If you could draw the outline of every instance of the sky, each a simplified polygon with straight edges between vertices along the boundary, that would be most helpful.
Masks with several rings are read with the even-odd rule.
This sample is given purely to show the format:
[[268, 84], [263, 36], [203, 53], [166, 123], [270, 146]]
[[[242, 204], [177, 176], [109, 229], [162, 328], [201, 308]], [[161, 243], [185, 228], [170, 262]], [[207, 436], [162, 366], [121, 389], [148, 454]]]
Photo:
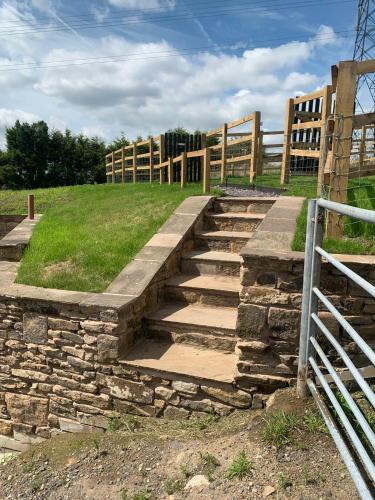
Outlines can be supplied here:
[[45, 120], [51, 128], [63, 130], [68, 127], [75, 132], [98, 136], [109, 142], [123, 133], [131, 140], [138, 136], [156, 135], [176, 126], [183, 126], [191, 130], [208, 130], [257, 110], [261, 111], [264, 130], [281, 129], [286, 98], [312, 91], [330, 83], [330, 67], [340, 60], [351, 59], [353, 54], [357, 4], [355, 0], [7, 0], [0, 0], [0, 147], [4, 147], [4, 131], [17, 120], [28, 121]]

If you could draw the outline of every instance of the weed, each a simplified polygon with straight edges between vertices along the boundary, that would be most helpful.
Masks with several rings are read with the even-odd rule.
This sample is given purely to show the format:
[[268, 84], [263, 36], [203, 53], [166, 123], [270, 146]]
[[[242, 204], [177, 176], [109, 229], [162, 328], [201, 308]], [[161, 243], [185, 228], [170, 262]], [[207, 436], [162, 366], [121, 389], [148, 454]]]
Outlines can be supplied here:
[[108, 421], [108, 430], [109, 432], [113, 432], [117, 431], [121, 429], [121, 420], [120, 415], [116, 413], [113, 413], [109, 416]]
[[275, 445], [279, 447], [283, 445], [287, 444], [291, 442], [291, 431], [297, 427], [298, 421], [297, 417], [295, 415], [286, 413], [283, 411], [278, 411], [270, 416], [268, 419], [265, 419], [265, 424], [262, 431], [262, 439], [266, 442]]
[[147, 488], [146, 490], [142, 490], [137, 493], [134, 495], [132, 500], [151, 500], [152, 496], [152, 494]]
[[122, 489], [120, 495], [121, 493], [121, 499], [124, 500], [130, 500], [126, 489]]
[[35, 492], [39, 490], [43, 484], [43, 480], [40, 478], [35, 478], [31, 483], [31, 488], [33, 492]]
[[247, 476], [251, 475], [252, 463], [248, 459], [246, 455], [245, 451], [241, 451], [238, 455], [233, 461], [228, 470], [227, 478], [231, 480], [235, 478], [242, 479]]
[[219, 417], [218, 416], [213, 410], [209, 411], [206, 416], [198, 418], [192, 418], [189, 420], [181, 422], [182, 427], [185, 428], [190, 428], [198, 430], [198, 431], [202, 431], [209, 427], [212, 424], [217, 421]]
[[185, 479], [189, 479], [193, 474], [192, 472], [186, 464], [184, 464], [180, 466], [180, 470], [182, 475], [183, 475]]
[[93, 438], [91, 442], [92, 442], [92, 446], [97, 450], [99, 450], [100, 447], [100, 443], [99, 439], [95, 437], [96, 438]]
[[311, 412], [309, 412], [304, 415], [303, 419], [303, 423], [304, 427], [308, 432], [315, 433], [328, 433], [328, 430], [322, 417], [319, 413]]
[[317, 483], [317, 481], [313, 478], [310, 476], [308, 468], [305, 464], [302, 469], [302, 481], [305, 486], [309, 485], [313, 485]]
[[202, 471], [205, 476], [211, 481], [212, 481], [213, 477], [213, 473], [218, 466], [220, 466], [220, 462], [219, 461], [213, 454], [207, 453], [200, 454], [203, 465]]
[[180, 491], [184, 488], [184, 484], [183, 480], [179, 479], [172, 478], [168, 479], [164, 482], [164, 488], [165, 492], [169, 495], [173, 495], [175, 493]]
[[277, 480], [279, 488], [284, 490], [287, 488], [292, 486], [292, 481], [286, 476], [282, 473], [279, 473], [277, 477]]
[[130, 432], [134, 432], [139, 425], [138, 421], [135, 416], [131, 415], [124, 415], [122, 416], [114, 411], [109, 417], [108, 424], [108, 432], [115, 432], [124, 429]]

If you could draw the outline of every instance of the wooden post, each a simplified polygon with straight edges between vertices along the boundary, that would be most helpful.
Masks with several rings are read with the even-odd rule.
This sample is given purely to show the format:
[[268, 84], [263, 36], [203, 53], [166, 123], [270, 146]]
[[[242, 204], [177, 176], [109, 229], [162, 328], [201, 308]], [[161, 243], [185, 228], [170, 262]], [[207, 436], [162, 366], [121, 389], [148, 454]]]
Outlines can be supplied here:
[[173, 184], [173, 159], [174, 158], [170, 157], [168, 159], [168, 184], [171, 185]]
[[205, 147], [204, 151], [203, 162], [203, 192], [207, 195], [210, 191], [210, 160], [211, 152], [210, 148]]
[[227, 123], [224, 123], [223, 127], [222, 128], [222, 135], [221, 154], [221, 158], [222, 156], [221, 163], [221, 174], [220, 178], [222, 184], [225, 180], [226, 174], [226, 162], [227, 142], [227, 136], [228, 128]]
[[[352, 146], [353, 118], [356, 91], [357, 69], [357, 62], [353, 61], [344, 61], [339, 63], [336, 97], [335, 114], [335, 122], [332, 148], [333, 152], [333, 166], [330, 179], [330, 200], [336, 202], [343, 203], [347, 203], [347, 191], [350, 161], [350, 155]], [[342, 237], [344, 232], [343, 221], [343, 217], [336, 213], [330, 211], [328, 215], [327, 232], [327, 236], [333, 238], [338, 238]]]
[[28, 219], [30, 220], [34, 220], [35, 213], [34, 206], [34, 196], [33, 194], [29, 194], [28, 197]]
[[285, 114], [284, 125], [284, 140], [282, 161], [281, 170], [281, 175], [280, 184], [282, 185], [289, 182], [290, 164], [289, 166], [290, 161], [291, 139], [293, 121], [294, 119], [294, 98], [287, 99]]
[[136, 183], [137, 179], [137, 144], [135, 141], [133, 144], [133, 183]]
[[125, 183], [125, 164], [124, 145], [121, 150], [121, 157], [122, 175], [122, 183]]
[[113, 151], [111, 155], [112, 167], [112, 182], [114, 185], [115, 181], [115, 164], [114, 153]]
[[187, 180], [187, 153], [185, 152], [183, 152], [181, 156], [182, 157], [181, 162], [181, 188], [183, 188], [186, 186]]
[[[159, 138], [159, 165], [161, 165], [164, 161], [164, 147], [165, 145], [164, 138], [165, 140], [164, 135], [160, 135]], [[164, 172], [163, 168], [160, 167], [159, 170], [160, 184], [163, 184], [164, 182]]]
[[153, 156], [154, 143], [153, 138], [150, 138], [149, 143], [149, 149], [150, 153], [149, 166], [150, 183], [154, 182], [153, 181], [154, 167], [154, 154]]
[[359, 169], [361, 169], [363, 168], [366, 151], [366, 132], [367, 128], [366, 126], [362, 126], [361, 131], [361, 136], [359, 152]]
[[259, 133], [258, 152], [257, 171], [257, 176], [259, 176], [263, 175], [263, 163], [264, 159], [263, 154], [263, 133], [261, 130]]
[[328, 145], [327, 143], [329, 130], [328, 129], [328, 119], [331, 113], [332, 101], [332, 87], [333, 86], [329, 85], [325, 87], [322, 99], [321, 123], [322, 125], [320, 129], [320, 153], [318, 170], [317, 191], [317, 195], [319, 198], [322, 194], [322, 182], [324, 186], [324, 171], [327, 159]]
[[250, 183], [252, 183], [256, 178], [258, 158], [259, 134], [260, 130], [260, 112], [256, 110], [253, 114], [252, 123], [252, 128], [251, 151], [250, 174]]

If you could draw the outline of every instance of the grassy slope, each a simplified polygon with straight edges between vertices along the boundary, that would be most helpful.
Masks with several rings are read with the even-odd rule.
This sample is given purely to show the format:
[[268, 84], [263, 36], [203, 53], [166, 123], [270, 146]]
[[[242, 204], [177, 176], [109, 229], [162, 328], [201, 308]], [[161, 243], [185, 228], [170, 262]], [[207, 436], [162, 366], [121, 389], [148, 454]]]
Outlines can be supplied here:
[[[325, 239], [323, 246], [327, 251], [336, 253], [359, 254], [375, 254], [375, 226], [345, 217], [345, 238], [341, 240]], [[348, 200], [348, 204], [358, 207], [375, 210], [375, 176], [362, 179], [349, 181]], [[285, 195], [302, 196], [309, 198], [316, 198], [316, 177], [297, 176], [291, 176], [289, 185], [285, 186], [286, 190]], [[299, 217], [292, 247], [293, 250], [304, 251], [306, 229], [307, 207], [307, 202], [305, 202]], [[269, 176], [258, 177], [257, 181], [257, 185], [271, 187], [280, 187], [279, 176]]]
[[[24, 256], [18, 275], [17, 282], [38, 286], [73, 290], [102, 292], [120, 271], [143, 246], [185, 198], [192, 195], [201, 194], [201, 185], [189, 185], [184, 191], [178, 186], [138, 184], [136, 185], [115, 185], [79, 186], [35, 191], [36, 203], [36, 210], [45, 214], [35, 231], [29, 247]], [[20, 213], [25, 211], [26, 192], [0, 192], [0, 213]]]

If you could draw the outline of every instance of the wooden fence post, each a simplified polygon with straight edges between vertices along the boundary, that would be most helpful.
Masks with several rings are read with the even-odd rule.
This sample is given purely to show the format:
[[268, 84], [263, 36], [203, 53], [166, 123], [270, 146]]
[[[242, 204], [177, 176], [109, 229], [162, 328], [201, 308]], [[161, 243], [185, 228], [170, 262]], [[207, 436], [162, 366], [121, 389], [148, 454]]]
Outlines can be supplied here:
[[113, 151], [111, 155], [112, 169], [112, 182], [114, 185], [115, 181], [115, 164], [114, 153]]
[[222, 134], [221, 155], [221, 173], [220, 178], [222, 184], [225, 180], [226, 174], [226, 163], [227, 143], [227, 136], [228, 128], [227, 123], [224, 123], [223, 127], [222, 128]]
[[[161, 165], [164, 161], [164, 147], [165, 145], [164, 138], [165, 140], [164, 135], [160, 135], [159, 138], [159, 165]], [[163, 184], [164, 182], [164, 171], [162, 167], [159, 167], [159, 172], [160, 184]]]
[[168, 159], [168, 184], [171, 185], [173, 184], [173, 159], [174, 158], [170, 157]]
[[290, 164], [289, 166], [290, 161], [291, 139], [293, 121], [294, 117], [294, 99], [290, 97], [287, 101], [285, 113], [284, 126], [284, 140], [282, 162], [281, 171], [281, 175], [280, 184], [282, 185], [289, 182]]
[[[337, 86], [336, 93], [335, 120], [333, 142], [332, 146], [333, 156], [333, 165], [330, 178], [330, 200], [336, 202], [343, 203], [347, 203], [347, 191], [352, 143], [353, 125], [353, 117], [356, 91], [357, 69], [357, 62], [353, 61], [344, 61], [339, 63]], [[343, 216], [333, 212], [329, 212], [327, 226], [327, 236], [334, 238], [339, 238], [343, 236], [344, 231], [343, 220]]]
[[363, 168], [366, 150], [366, 130], [367, 130], [366, 126], [362, 126], [361, 131], [361, 136], [359, 152], [359, 169], [361, 169]]
[[259, 134], [260, 130], [260, 112], [256, 110], [253, 114], [252, 123], [252, 130], [251, 151], [250, 174], [250, 183], [252, 183], [256, 178], [258, 158]]
[[122, 146], [121, 151], [121, 167], [122, 183], [125, 183], [125, 159], [124, 146]]
[[328, 123], [328, 119], [331, 113], [332, 103], [332, 87], [333, 86], [329, 85], [325, 87], [322, 99], [321, 123], [322, 125], [320, 129], [320, 153], [318, 170], [317, 191], [317, 196], [320, 197], [322, 193], [322, 183], [324, 186], [324, 172], [328, 155], [326, 154], [328, 149], [328, 129], [327, 131]]
[[137, 144], [135, 141], [133, 144], [133, 183], [136, 183], [137, 179]]
[[28, 197], [28, 219], [30, 220], [34, 220], [35, 216], [34, 203], [34, 194], [29, 194]]
[[259, 176], [263, 175], [263, 160], [264, 162], [263, 153], [263, 133], [261, 130], [259, 133], [258, 152], [257, 171], [257, 176]]
[[204, 151], [203, 162], [203, 192], [207, 195], [210, 191], [210, 162], [211, 152], [210, 148], [205, 147]]
[[154, 167], [154, 160], [153, 149], [154, 143], [153, 138], [150, 138], [149, 143], [150, 158], [149, 159], [149, 167], [150, 183], [154, 182], [153, 181]]
[[181, 188], [183, 188], [186, 186], [187, 180], [187, 153], [185, 152], [183, 152], [181, 156]]

